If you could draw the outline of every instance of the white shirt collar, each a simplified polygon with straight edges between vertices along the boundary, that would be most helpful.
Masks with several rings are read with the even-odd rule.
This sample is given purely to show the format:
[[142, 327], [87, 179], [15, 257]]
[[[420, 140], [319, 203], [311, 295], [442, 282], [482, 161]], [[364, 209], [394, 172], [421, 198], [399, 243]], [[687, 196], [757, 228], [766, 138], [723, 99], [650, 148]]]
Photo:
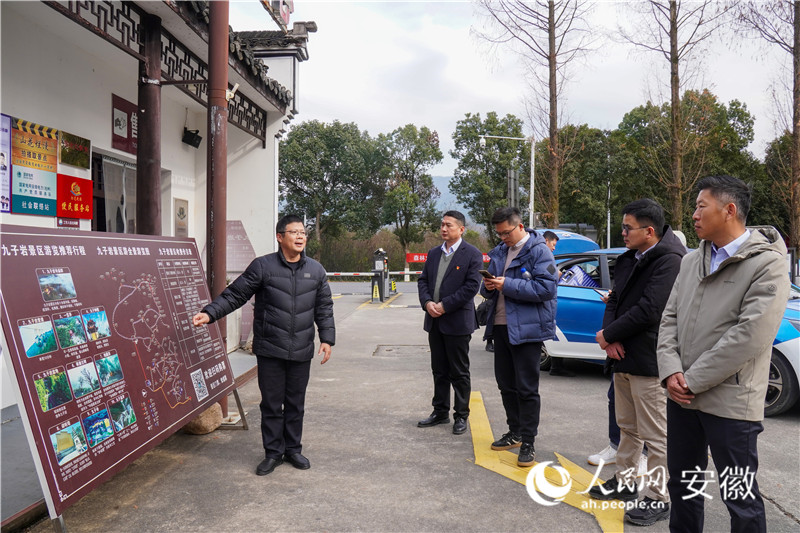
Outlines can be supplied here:
[[750, 230], [746, 228], [744, 233], [737, 238], [726, 245], [719, 248], [712, 242], [711, 247], [711, 272], [716, 271], [720, 264], [726, 259], [735, 255], [738, 251], [738, 250], [750, 236], [751, 232]]
[[637, 250], [635, 254], [635, 257], [637, 261], [641, 259], [642, 257], [656, 246], [658, 245], [658, 241], [657, 243], [643, 251], [644, 252]]
[[743, 243], [749, 238], [751, 231], [746, 228], [744, 233], [736, 239], [732, 241], [723, 247], [719, 248], [714, 244], [712, 242], [712, 251], [717, 252], [721, 249], [727, 253], [727, 257], [731, 257], [736, 254]]
[[509, 248], [516, 251], [517, 250], [521, 249], [522, 246], [527, 242], [530, 237], [530, 233], [526, 231], [524, 236], [514, 245]]
[[448, 250], [447, 247], [447, 243], [445, 242], [442, 243], [441, 248], [445, 255], [445, 256], [449, 256], [450, 255], [456, 251], [460, 245], [463, 239], [459, 238], [453, 246]]

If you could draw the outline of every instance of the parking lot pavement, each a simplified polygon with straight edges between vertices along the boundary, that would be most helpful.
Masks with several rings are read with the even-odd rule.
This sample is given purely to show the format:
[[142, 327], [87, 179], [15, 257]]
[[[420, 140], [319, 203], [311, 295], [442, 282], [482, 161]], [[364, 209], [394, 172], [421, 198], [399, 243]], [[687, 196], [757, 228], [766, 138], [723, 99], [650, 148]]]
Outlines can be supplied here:
[[[474, 407], [475, 428], [460, 436], [452, 435], [450, 424], [421, 429], [415, 423], [429, 414], [432, 385], [426, 336], [422, 329], [422, 314], [414, 291], [405, 292], [382, 304], [369, 304], [367, 294], [338, 294], [335, 301], [338, 340], [328, 365], [313, 364], [307, 399], [303, 453], [309, 457], [313, 468], [303, 472], [285, 464], [266, 477], [254, 476], [254, 469], [263, 456], [258, 426], [259, 391], [254, 380], [240, 389], [251, 431], [218, 431], [202, 437], [177, 433], [64, 513], [69, 532], [98, 531], [415, 531], [602, 531], [595, 517], [565, 503], [547, 507], [533, 502], [522, 483], [486, 467], [477, 466], [472, 436], [488, 429], [479, 425]], [[606, 446], [606, 392], [608, 383], [598, 365], [570, 363], [578, 375], [572, 378], [541, 376], [542, 418], [536, 445], [537, 461], [556, 461], [555, 452], [589, 470], [585, 457]], [[759, 485], [765, 496], [769, 531], [797, 531], [800, 488], [800, 414], [797, 409], [783, 417], [766, 420], [760, 443]], [[479, 330], [471, 342], [472, 391], [480, 392], [490, 434], [498, 435], [506, 431], [503, 409], [493, 375], [492, 354], [485, 351]], [[718, 499], [718, 488], [711, 488], [706, 506], [706, 531], [728, 531], [728, 513]], [[51, 531], [51, 524], [42, 521], [31, 529], [36, 532]], [[667, 522], [659, 522], [647, 531], [668, 532]], [[602, 479], [613, 473], [611, 466], [603, 469]]]

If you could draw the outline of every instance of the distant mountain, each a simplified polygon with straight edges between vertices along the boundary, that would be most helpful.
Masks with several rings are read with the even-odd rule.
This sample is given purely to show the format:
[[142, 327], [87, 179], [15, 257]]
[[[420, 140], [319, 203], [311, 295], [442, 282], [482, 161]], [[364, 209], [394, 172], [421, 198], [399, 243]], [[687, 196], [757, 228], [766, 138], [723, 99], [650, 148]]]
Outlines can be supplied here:
[[458, 202], [455, 195], [450, 192], [449, 187], [450, 176], [433, 176], [432, 179], [433, 183], [440, 192], [440, 196], [436, 202], [437, 208], [442, 211], [445, 211], [450, 209], [457, 210], [463, 213], [467, 219], [468, 225], [472, 225], [473, 222], [470, 217], [467, 208]]

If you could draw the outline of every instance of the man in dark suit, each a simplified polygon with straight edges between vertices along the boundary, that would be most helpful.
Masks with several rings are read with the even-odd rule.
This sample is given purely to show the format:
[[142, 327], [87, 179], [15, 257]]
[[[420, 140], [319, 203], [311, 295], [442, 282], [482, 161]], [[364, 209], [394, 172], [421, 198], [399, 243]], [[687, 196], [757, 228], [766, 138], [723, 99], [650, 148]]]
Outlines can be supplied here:
[[443, 216], [440, 228], [443, 244], [429, 251], [425, 265], [418, 281], [418, 292], [421, 305], [425, 313], [424, 330], [428, 333], [431, 352], [431, 365], [434, 383], [433, 411], [429, 417], [418, 422], [418, 427], [429, 427], [449, 422], [450, 400], [450, 386], [454, 392], [454, 418], [453, 433], [459, 435], [466, 431], [471, 387], [469, 368], [469, 345], [472, 333], [477, 327], [474, 299], [479, 289], [481, 277], [478, 271], [483, 267], [483, 254], [475, 247], [463, 241], [462, 236], [465, 230], [465, 216], [457, 211], [447, 211]]

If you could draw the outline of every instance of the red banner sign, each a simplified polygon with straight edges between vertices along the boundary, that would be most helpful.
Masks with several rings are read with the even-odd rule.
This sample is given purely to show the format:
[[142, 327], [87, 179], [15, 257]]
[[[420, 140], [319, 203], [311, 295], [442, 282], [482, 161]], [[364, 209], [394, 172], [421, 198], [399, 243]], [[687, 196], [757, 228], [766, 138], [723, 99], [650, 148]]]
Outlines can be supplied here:
[[63, 174], [57, 174], [57, 216], [76, 219], [93, 219], [93, 197], [92, 180], [80, 178]]
[[[406, 253], [406, 262], [411, 263], [422, 263], [426, 262], [427, 258], [427, 253]], [[486, 263], [490, 262], [490, 258], [489, 258], [488, 254], [484, 253], [483, 256], [483, 262]]]

